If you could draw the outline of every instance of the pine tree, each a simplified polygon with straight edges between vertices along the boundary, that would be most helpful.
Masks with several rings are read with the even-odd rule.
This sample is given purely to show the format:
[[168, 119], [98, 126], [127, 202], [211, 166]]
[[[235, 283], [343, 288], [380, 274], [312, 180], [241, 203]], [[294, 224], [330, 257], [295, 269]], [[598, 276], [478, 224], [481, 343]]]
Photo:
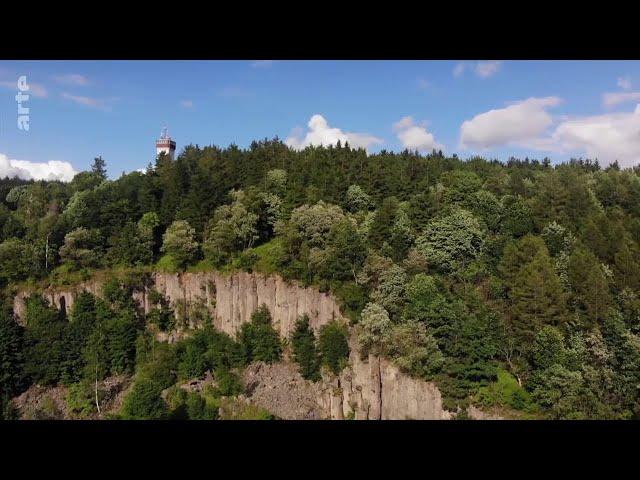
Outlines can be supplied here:
[[252, 314], [250, 323], [243, 324], [239, 333], [238, 338], [243, 348], [247, 362], [258, 361], [263, 361], [267, 363], [275, 362], [280, 360], [282, 349], [279, 334], [273, 327], [271, 323], [271, 315], [267, 307], [263, 304]]
[[99, 157], [95, 157], [91, 169], [92, 172], [103, 180], [107, 178], [106, 163], [101, 156], [97, 156]]
[[2, 396], [11, 397], [18, 393], [24, 385], [26, 379], [23, 371], [25, 346], [24, 343], [24, 329], [11, 317], [5, 313], [3, 308], [0, 312], [0, 401]]
[[511, 320], [514, 334], [521, 342], [523, 346], [530, 344], [538, 330], [546, 325], [561, 326], [566, 319], [566, 299], [559, 279], [553, 268], [550, 258], [545, 249], [538, 252], [532, 260], [520, 272], [514, 283], [511, 295], [513, 303], [513, 316]]
[[291, 335], [291, 342], [294, 359], [298, 364], [301, 375], [306, 379], [314, 381], [320, 379], [319, 370], [320, 360], [316, 346], [316, 339], [313, 331], [309, 325], [309, 317], [305, 313], [296, 320], [295, 328]]
[[594, 326], [598, 320], [602, 320], [612, 302], [609, 286], [610, 282], [607, 273], [593, 253], [583, 248], [578, 248], [569, 256], [568, 269], [568, 275], [572, 290], [572, 299], [579, 312], [583, 314], [587, 326]]

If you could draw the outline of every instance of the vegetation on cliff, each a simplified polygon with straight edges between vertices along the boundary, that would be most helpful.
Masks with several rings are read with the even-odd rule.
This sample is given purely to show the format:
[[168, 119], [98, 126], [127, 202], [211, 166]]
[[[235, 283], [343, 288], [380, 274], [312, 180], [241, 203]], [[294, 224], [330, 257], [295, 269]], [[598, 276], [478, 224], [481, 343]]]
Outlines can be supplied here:
[[[254, 142], [249, 149], [188, 146], [174, 162], [163, 155], [143, 173], [134, 172], [108, 181], [100, 162], [68, 183], [0, 180], [0, 284], [6, 293], [19, 281], [87, 275], [92, 270], [131, 267], [174, 269], [239, 269], [272, 272], [335, 292], [359, 334], [361, 348], [390, 357], [405, 373], [436, 380], [451, 409], [472, 401], [530, 411], [555, 418], [637, 418], [640, 413], [640, 175], [638, 169], [600, 168], [597, 162], [577, 160], [553, 167], [548, 160], [514, 160], [504, 163], [477, 158], [465, 161], [436, 152], [425, 156], [412, 152], [369, 154], [345, 145], [291, 150], [278, 140]], [[6, 399], [33, 382], [79, 382], [93, 367], [93, 376], [137, 371], [146, 320], [118, 295], [110, 301], [83, 299], [68, 323], [35, 299], [29, 302], [29, 315], [34, 317], [24, 329], [9, 327], [10, 313], [0, 318], [0, 361], [4, 367], [0, 387]], [[282, 353], [266, 323], [258, 320], [245, 327], [241, 337], [243, 361], [254, 358], [276, 360]], [[295, 349], [305, 375], [313, 379], [317, 367], [310, 337], [301, 323]], [[196, 344], [184, 347], [178, 370], [201, 372], [203, 363], [216, 368], [214, 359], [203, 360]], [[217, 338], [214, 350], [232, 364], [234, 348]], [[136, 389], [143, 398], [154, 398], [158, 388], [146, 383]], [[339, 365], [322, 348], [321, 337], [315, 348], [334, 371]], [[152, 321], [169, 329], [171, 313], [164, 312]], [[193, 399], [192, 411], [201, 411]]]

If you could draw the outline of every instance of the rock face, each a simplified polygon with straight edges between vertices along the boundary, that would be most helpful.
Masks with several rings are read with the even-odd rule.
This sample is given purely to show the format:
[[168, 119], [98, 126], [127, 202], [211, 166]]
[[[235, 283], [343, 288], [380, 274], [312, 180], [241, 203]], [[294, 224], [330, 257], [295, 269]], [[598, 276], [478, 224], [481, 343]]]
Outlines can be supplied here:
[[361, 359], [355, 336], [352, 332], [350, 343], [350, 353], [349, 364], [333, 382], [331, 389], [325, 389], [322, 400], [324, 410], [330, 413], [330, 418], [335, 419], [351, 418], [369, 420], [391, 420], [410, 419], [431, 420], [450, 419], [453, 414], [443, 409], [441, 395], [435, 384], [411, 377], [403, 373], [394, 365], [386, 359], [373, 355]]
[[[298, 316], [305, 313], [309, 316], [310, 326], [316, 330], [335, 319], [342, 318], [339, 306], [333, 297], [312, 288], [305, 288], [294, 282], [287, 282], [277, 275], [265, 277], [259, 274], [242, 272], [226, 275], [216, 272], [175, 274], [154, 273], [151, 278], [151, 284], [134, 293], [134, 297], [143, 311], [147, 314], [153, 307], [150, 298], [150, 291], [155, 290], [166, 298], [173, 307], [179, 319], [191, 327], [198, 327], [199, 319], [198, 310], [206, 309], [213, 319], [216, 328], [233, 336], [242, 324], [249, 321], [252, 313], [262, 304], [266, 304], [273, 318], [274, 326], [282, 336], [288, 336], [293, 329]], [[56, 308], [64, 308], [69, 313], [78, 294], [86, 290], [97, 296], [102, 295], [102, 285], [94, 280], [78, 284], [72, 288], [44, 290], [43, 295]], [[14, 299], [14, 313], [19, 321], [24, 318], [25, 302], [28, 292], [19, 292]]]
[[[305, 313], [309, 316], [311, 327], [317, 330], [323, 325], [341, 317], [339, 306], [331, 296], [312, 288], [305, 288], [294, 282], [287, 282], [278, 276], [263, 276], [258, 274], [241, 272], [226, 276], [216, 272], [175, 275], [158, 273], [153, 276], [154, 284], [153, 288], [168, 299], [177, 309], [178, 315], [183, 314], [193, 327], [193, 308], [204, 307], [211, 313], [216, 328], [233, 336], [242, 324], [249, 321], [252, 313], [262, 304], [266, 304], [272, 316], [275, 329], [283, 336], [288, 336], [293, 329], [297, 317]], [[150, 306], [145, 303], [144, 307], [147, 312]], [[181, 304], [186, 304], [181, 313]]]
[[248, 366], [243, 373], [243, 382], [245, 386], [246, 396], [250, 402], [267, 410], [278, 417], [284, 419], [307, 420], [323, 419], [331, 417], [328, 412], [324, 410], [318, 400], [322, 395], [322, 382], [315, 383], [304, 380], [297, 370], [296, 365], [285, 362], [266, 364], [262, 362], [257, 362]]
[[407, 376], [386, 359], [371, 355], [363, 360], [357, 347], [356, 338], [353, 333], [350, 340], [351, 351], [348, 365], [338, 377], [324, 374], [322, 380], [315, 383], [303, 379], [295, 364], [285, 362], [269, 365], [262, 363], [253, 364], [245, 370], [243, 378], [249, 399], [255, 404], [284, 419], [313, 419], [402, 420], [406, 419], [429, 420], [451, 419], [453, 414], [443, 409], [441, 395], [435, 384]]
[[[381, 419], [448, 419], [452, 415], [443, 409], [441, 395], [435, 384], [410, 377], [404, 374], [386, 359], [371, 355], [361, 360], [353, 332], [350, 341], [351, 350], [349, 364], [338, 377], [326, 377], [315, 385], [303, 379], [297, 372], [295, 365], [287, 364], [250, 366], [245, 374], [253, 402], [282, 418]], [[151, 304], [151, 290], [155, 290], [168, 300], [185, 326], [198, 327], [203, 309], [210, 314], [216, 328], [233, 336], [242, 324], [249, 321], [254, 310], [263, 303], [268, 307], [273, 319], [274, 326], [281, 336], [288, 337], [298, 316], [307, 313], [311, 327], [316, 330], [333, 320], [343, 320], [338, 303], [332, 296], [311, 288], [305, 288], [294, 282], [287, 282], [278, 276], [265, 277], [259, 274], [237, 273], [226, 275], [216, 272], [177, 274], [156, 273], [152, 275], [150, 284], [133, 295], [146, 314], [155, 306]], [[98, 297], [102, 294], [99, 282], [89, 281], [67, 289], [46, 290], [43, 294], [52, 304], [69, 312], [77, 295], [83, 291], [89, 291]], [[24, 300], [29, 293], [21, 292], [14, 298], [14, 312], [19, 321], [24, 317]], [[174, 332], [164, 338], [170, 341], [180, 338], [180, 332]]]

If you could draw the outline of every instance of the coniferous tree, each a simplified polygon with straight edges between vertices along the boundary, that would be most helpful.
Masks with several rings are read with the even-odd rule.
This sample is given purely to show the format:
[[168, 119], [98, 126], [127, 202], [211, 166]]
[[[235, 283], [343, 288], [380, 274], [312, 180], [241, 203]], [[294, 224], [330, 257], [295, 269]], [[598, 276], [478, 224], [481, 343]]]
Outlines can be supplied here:
[[316, 340], [313, 330], [309, 327], [309, 319], [306, 314], [299, 317], [296, 321], [295, 328], [291, 335], [291, 342], [294, 360], [298, 363], [300, 372], [303, 378], [314, 381], [320, 379], [319, 371], [320, 359], [317, 351]]
[[566, 319], [566, 313], [565, 296], [561, 284], [545, 249], [539, 251], [527, 265], [522, 269], [514, 282], [511, 297], [513, 304], [513, 316], [511, 320], [514, 335], [521, 340], [523, 346], [531, 341], [539, 329], [546, 325], [562, 326]]

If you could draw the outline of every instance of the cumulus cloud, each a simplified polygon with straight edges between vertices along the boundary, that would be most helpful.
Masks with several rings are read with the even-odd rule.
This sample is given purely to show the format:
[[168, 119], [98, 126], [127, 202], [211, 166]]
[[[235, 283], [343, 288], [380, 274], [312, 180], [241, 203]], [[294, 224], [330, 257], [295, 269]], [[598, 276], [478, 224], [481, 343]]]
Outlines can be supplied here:
[[443, 146], [435, 140], [433, 134], [429, 133], [424, 126], [415, 125], [412, 116], [405, 116], [393, 125], [393, 130], [397, 133], [397, 137], [405, 148], [412, 150], [425, 151], [429, 152], [434, 149], [438, 150], [443, 148]]
[[77, 172], [69, 162], [61, 161], [49, 161], [45, 163], [41, 163], [22, 160], [9, 159], [6, 154], [0, 154], [0, 178], [10, 177], [11, 178], [16, 177], [27, 180], [59, 180], [67, 182], [72, 180]]
[[382, 139], [363, 133], [344, 132], [340, 129], [330, 127], [325, 119], [322, 115], [316, 114], [311, 117], [307, 125], [308, 127], [307, 135], [301, 136], [305, 133], [300, 129], [295, 129], [291, 136], [285, 139], [285, 143], [292, 148], [300, 150], [310, 145], [326, 145], [335, 145], [339, 141], [344, 145], [347, 141], [352, 147], [368, 149], [371, 145], [383, 143]]
[[531, 98], [511, 104], [504, 108], [491, 110], [477, 115], [470, 120], [466, 120], [461, 127], [460, 143], [462, 148], [475, 148], [486, 149], [506, 145], [522, 144], [528, 142], [535, 143], [538, 138], [545, 130], [551, 126], [553, 121], [551, 116], [545, 109], [556, 106], [561, 103], [561, 98], [551, 96], [540, 98]]
[[53, 80], [62, 85], [75, 86], [88, 86], [90, 83], [87, 77], [79, 74], [63, 74], [59, 75], [52, 75]]
[[193, 108], [193, 101], [191, 100], [183, 100], [181, 101], [180, 102], [180, 106], [184, 108]]
[[481, 78], [487, 78], [498, 72], [501, 67], [502, 63], [501, 61], [482, 61], [478, 62], [460, 62], [456, 64], [453, 70], [453, 77], [460, 77], [467, 70], [474, 71], [475, 75]]
[[487, 149], [506, 145], [575, 156], [585, 156], [592, 159], [598, 159], [601, 164], [607, 165], [617, 160], [623, 168], [640, 164], [640, 103], [633, 111], [600, 114], [600, 115], [561, 117], [553, 119], [546, 109], [557, 105], [562, 101], [556, 97], [531, 98], [505, 107], [480, 114], [462, 124], [461, 129], [461, 147], [468, 148]]
[[622, 77], [618, 78], [617, 83], [618, 86], [624, 90], [630, 90], [632, 86], [631, 82], [630, 77], [626, 76], [627, 77]]
[[625, 103], [634, 102], [640, 101], [640, 92], [609, 92], [603, 94], [602, 101], [603, 105], [607, 108], [611, 108], [617, 105]]
[[624, 112], [572, 118], [562, 121], [557, 127], [551, 137], [554, 145], [561, 151], [584, 153], [587, 157], [597, 159], [605, 165], [618, 160], [621, 166], [626, 167], [634, 166], [640, 163], [640, 105], [637, 105], [633, 112]]
[[[29, 89], [23, 93], [27, 94], [32, 95], [39, 98], [45, 98], [48, 96], [48, 92], [46, 88], [42, 85], [37, 83], [31, 83], [27, 77], [27, 84]], [[0, 87], [13, 90], [18, 91], [18, 84], [17, 80], [4, 80], [0, 81]]]

